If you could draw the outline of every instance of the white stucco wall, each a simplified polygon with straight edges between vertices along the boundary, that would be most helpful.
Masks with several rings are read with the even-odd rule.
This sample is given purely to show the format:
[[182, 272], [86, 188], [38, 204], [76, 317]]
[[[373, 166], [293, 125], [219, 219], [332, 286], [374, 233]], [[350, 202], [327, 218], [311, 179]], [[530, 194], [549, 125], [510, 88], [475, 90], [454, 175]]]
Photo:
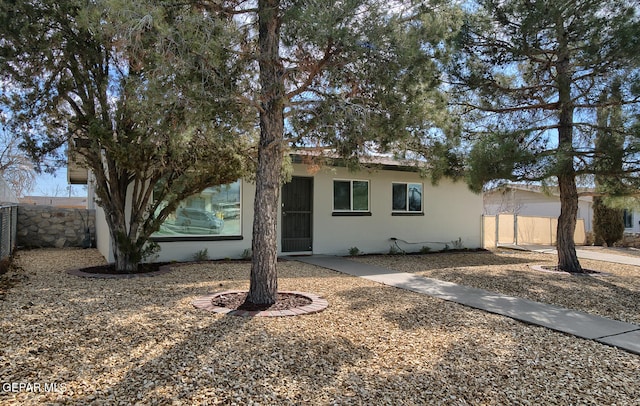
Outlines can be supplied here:
[[107, 260], [109, 262], [114, 262], [113, 252], [111, 246], [111, 242], [109, 230], [105, 219], [105, 215], [104, 210], [100, 207], [96, 205], [96, 247]]
[[[294, 164], [294, 176], [314, 177], [313, 227], [313, 253], [346, 255], [351, 247], [356, 247], [363, 253], [388, 253], [393, 242], [390, 238], [396, 238], [400, 248], [409, 252], [418, 251], [426, 245], [437, 251], [459, 239], [466, 248], [481, 248], [481, 217], [483, 209], [483, 200], [481, 195], [472, 194], [463, 182], [455, 183], [443, 179], [438, 186], [432, 186], [428, 179], [421, 179], [417, 173], [411, 172], [386, 170], [351, 172], [344, 168], [325, 167], [316, 173], [310, 173], [306, 165]], [[159, 242], [161, 250], [156, 260], [161, 262], [192, 260], [195, 254], [206, 248], [210, 259], [242, 257], [244, 251], [251, 248], [255, 186], [243, 180], [241, 188], [241, 239], [217, 241], [184, 241]], [[369, 180], [370, 204], [371, 216], [333, 216], [333, 179], [348, 179]], [[392, 182], [423, 183], [424, 216], [392, 216]], [[108, 230], [102, 209], [96, 206], [97, 238], [98, 249], [111, 263], [113, 259]], [[278, 241], [282, 237], [278, 227]]]
[[[367, 253], [384, 253], [389, 252], [392, 237], [412, 243], [398, 242], [399, 247], [407, 251], [419, 251], [424, 245], [436, 250], [444, 248], [444, 244], [452, 246], [451, 242], [460, 238], [464, 247], [476, 248], [481, 246], [481, 230], [482, 196], [473, 194], [463, 182], [455, 183], [445, 179], [435, 188], [428, 179], [421, 179], [417, 173], [400, 171], [350, 172], [344, 168], [323, 168], [314, 178], [315, 199], [314, 204], [314, 235], [313, 248], [315, 254], [331, 254], [346, 255], [351, 247], [356, 247], [361, 251]], [[353, 217], [332, 217], [333, 191], [333, 179], [353, 179], [370, 181], [370, 204], [371, 216]], [[423, 198], [424, 216], [392, 216], [392, 182], [408, 182], [423, 183]]]
[[[88, 192], [88, 196], [93, 198], [89, 206], [94, 206], [96, 211], [96, 247], [109, 262], [114, 262], [113, 250], [111, 244], [111, 238], [104, 211], [95, 201], [95, 180], [92, 174], [89, 172]], [[129, 221], [131, 208], [131, 199], [130, 197], [125, 207], [127, 221]], [[129, 186], [129, 194], [133, 187]]]

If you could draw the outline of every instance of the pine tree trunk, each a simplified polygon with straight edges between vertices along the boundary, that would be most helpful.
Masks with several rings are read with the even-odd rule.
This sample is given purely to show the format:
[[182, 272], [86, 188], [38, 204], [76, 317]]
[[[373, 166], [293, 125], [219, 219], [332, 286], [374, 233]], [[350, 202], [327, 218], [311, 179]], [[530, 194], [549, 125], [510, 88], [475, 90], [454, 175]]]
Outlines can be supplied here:
[[578, 203], [577, 189], [575, 181], [575, 175], [572, 174], [568, 175], [562, 175], [558, 177], [560, 192], [561, 213], [558, 219], [557, 234], [558, 268], [567, 272], [578, 273], [583, 271], [576, 254], [574, 236], [577, 219]]
[[249, 291], [247, 302], [263, 305], [276, 303], [277, 295], [277, 221], [283, 152], [284, 110], [284, 95], [283, 68], [279, 55], [280, 28], [279, 11], [279, 0], [260, 0], [258, 4], [259, 32], [259, 44], [260, 54], [259, 58], [261, 93], [260, 137], [256, 178], [256, 190], [254, 206], [253, 239], [252, 243], [253, 255]]
[[560, 19], [556, 28], [559, 42], [557, 69], [558, 105], [558, 147], [557, 151], [558, 181], [560, 196], [561, 212], [558, 219], [557, 234], [558, 268], [563, 271], [575, 273], [583, 272], [576, 254], [574, 236], [577, 219], [578, 199], [575, 170], [573, 162], [574, 157], [573, 144], [573, 121], [574, 107], [571, 92], [572, 74], [568, 46], [567, 34], [563, 26], [563, 21]]

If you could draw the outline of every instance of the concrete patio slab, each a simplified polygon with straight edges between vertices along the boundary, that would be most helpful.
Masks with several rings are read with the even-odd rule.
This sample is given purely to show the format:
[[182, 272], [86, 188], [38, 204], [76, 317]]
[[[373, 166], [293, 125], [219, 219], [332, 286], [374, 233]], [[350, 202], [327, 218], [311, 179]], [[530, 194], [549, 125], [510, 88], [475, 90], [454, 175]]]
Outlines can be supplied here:
[[377, 266], [359, 263], [338, 256], [313, 256], [290, 257], [290, 259], [319, 266], [380, 283], [450, 301], [481, 310], [509, 317], [529, 324], [541, 326], [582, 338], [594, 340], [609, 345], [618, 347], [640, 355], [640, 326], [589, 314], [552, 305], [540, 303], [517, 297], [495, 293], [409, 273], [400, 272]]

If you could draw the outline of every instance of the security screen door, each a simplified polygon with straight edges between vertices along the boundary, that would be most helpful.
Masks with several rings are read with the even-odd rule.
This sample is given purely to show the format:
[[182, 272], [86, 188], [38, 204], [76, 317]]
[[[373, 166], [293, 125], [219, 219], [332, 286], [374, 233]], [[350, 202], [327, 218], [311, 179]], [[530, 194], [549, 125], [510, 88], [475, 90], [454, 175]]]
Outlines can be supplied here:
[[282, 252], [303, 252], [312, 251], [312, 224], [313, 192], [313, 178], [309, 177], [293, 177], [291, 181], [283, 186], [282, 191], [282, 217], [281, 224]]

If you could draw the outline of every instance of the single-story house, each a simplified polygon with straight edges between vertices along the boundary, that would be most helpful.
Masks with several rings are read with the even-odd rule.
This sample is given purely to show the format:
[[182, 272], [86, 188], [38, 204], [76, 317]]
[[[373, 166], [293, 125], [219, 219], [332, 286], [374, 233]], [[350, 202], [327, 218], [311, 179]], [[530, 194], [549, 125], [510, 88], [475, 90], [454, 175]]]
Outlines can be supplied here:
[[[545, 190], [540, 186], [519, 184], [507, 184], [492, 189], [484, 193], [484, 215], [494, 215], [504, 213], [510, 213], [525, 216], [550, 217], [557, 218], [560, 214], [560, 202], [558, 190], [552, 188]], [[584, 220], [585, 232], [593, 232], [593, 198], [589, 195], [579, 196], [578, 203], [578, 212], [577, 217]], [[624, 211], [625, 234], [640, 233], [640, 211], [630, 209]], [[593, 189], [580, 189], [579, 192], [589, 192]]]
[[2, 177], [0, 177], [0, 204], [4, 205], [5, 204], [13, 204], [18, 203], [18, 199], [6, 180]]
[[[418, 251], [425, 247], [435, 250], [461, 245], [466, 248], [477, 248], [482, 246], [481, 220], [483, 208], [482, 195], [472, 193], [464, 183], [444, 179], [436, 186], [421, 177], [415, 167], [408, 163], [382, 158], [355, 173], [344, 167], [330, 164], [319, 166], [310, 164], [299, 154], [292, 154], [293, 178], [282, 187], [278, 229], [280, 254], [326, 254], [347, 255], [353, 247], [364, 253], [386, 253], [393, 250]], [[174, 214], [167, 219], [153, 238], [161, 247], [157, 261], [180, 261], [193, 259], [198, 252], [206, 249], [210, 258], [239, 258], [251, 251], [252, 227], [254, 208], [255, 184], [241, 179], [233, 183], [210, 188], [183, 201]], [[108, 260], [113, 261], [109, 232], [102, 209], [96, 206], [96, 233], [97, 247]], [[87, 182], [89, 175], [78, 168], [71, 168], [69, 178], [73, 182]], [[93, 195], [90, 181], [89, 196]]]
[[[521, 184], [506, 184], [484, 192], [484, 215], [493, 215], [507, 213], [523, 216], [542, 217], [548, 217], [557, 218], [560, 214], [560, 200], [558, 191], [552, 188], [544, 190], [541, 186]], [[578, 200], [578, 210], [577, 217], [584, 220], [585, 229], [586, 233], [592, 231], [593, 213], [593, 200], [591, 196], [581, 196]]]

